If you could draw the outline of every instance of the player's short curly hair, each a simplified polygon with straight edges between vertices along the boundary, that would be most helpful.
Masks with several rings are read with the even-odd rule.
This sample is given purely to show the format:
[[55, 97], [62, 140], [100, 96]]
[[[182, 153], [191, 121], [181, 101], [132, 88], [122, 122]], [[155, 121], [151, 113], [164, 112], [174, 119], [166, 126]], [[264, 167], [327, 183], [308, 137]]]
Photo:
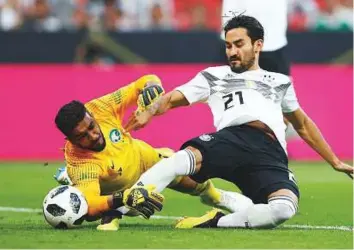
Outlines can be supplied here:
[[227, 32], [231, 30], [232, 29], [239, 28], [243, 28], [247, 30], [247, 33], [253, 43], [259, 39], [264, 40], [264, 29], [260, 22], [255, 18], [250, 16], [244, 15], [241, 14], [234, 17], [228, 21], [224, 27], [225, 37], [227, 33]]
[[87, 110], [83, 103], [79, 101], [74, 100], [70, 102], [61, 107], [57, 114], [55, 118], [55, 122], [57, 127], [65, 136], [69, 137], [74, 129], [78, 124], [80, 122], [84, 119]]

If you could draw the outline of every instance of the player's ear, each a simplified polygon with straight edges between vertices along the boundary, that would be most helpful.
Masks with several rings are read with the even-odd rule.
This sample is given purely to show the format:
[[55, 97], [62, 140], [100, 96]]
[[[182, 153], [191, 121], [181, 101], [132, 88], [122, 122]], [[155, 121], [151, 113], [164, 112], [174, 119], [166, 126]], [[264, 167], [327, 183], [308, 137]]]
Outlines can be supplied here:
[[256, 40], [254, 44], [254, 51], [255, 53], [259, 53], [261, 51], [263, 47], [263, 40], [261, 39], [257, 40]]

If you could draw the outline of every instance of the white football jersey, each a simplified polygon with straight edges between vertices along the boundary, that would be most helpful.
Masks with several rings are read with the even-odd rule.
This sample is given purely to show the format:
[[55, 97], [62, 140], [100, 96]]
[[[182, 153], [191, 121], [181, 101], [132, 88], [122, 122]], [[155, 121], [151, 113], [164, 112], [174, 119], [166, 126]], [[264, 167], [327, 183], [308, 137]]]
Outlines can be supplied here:
[[257, 120], [261, 121], [270, 127], [286, 152], [285, 131], [286, 127], [283, 121], [283, 113], [292, 112], [298, 109], [299, 107], [293, 84], [288, 76], [282, 74], [266, 71], [261, 69], [249, 71], [239, 74], [232, 72], [229, 66], [219, 66], [217, 67], [211, 67], [201, 71], [191, 80], [185, 84], [176, 88], [176, 90], [180, 91], [191, 104], [199, 102], [207, 102], [212, 112], [214, 121], [214, 125], [218, 131], [226, 127], [240, 125]]

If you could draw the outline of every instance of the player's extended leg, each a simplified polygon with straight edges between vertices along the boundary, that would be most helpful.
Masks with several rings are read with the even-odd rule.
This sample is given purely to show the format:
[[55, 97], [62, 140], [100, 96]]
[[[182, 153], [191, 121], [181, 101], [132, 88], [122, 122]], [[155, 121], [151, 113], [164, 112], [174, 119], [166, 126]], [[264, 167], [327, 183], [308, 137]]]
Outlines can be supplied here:
[[101, 224], [97, 226], [97, 230], [100, 231], [117, 231], [119, 228], [119, 218], [114, 217], [110, 216], [106, 216], [101, 218]]
[[100, 225], [97, 226], [97, 230], [102, 231], [117, 231], [119, 228], [119, 219], [121, 219], [123, 214], [117, 210], [111, 210], [104, 213], [101, 218], [101, 222]]
[[185, 176], [192, 175], [200, 170], [201, 166], [202, 158], [200, 151], [191, 147], [186, 148], [186, 149], [178, 151], [168, 158], [163, 159], [158, 162], [151, 168], [146, 171], [139, 179], [135, 185], [139, 185], [139, 186], [152, 184], [156, 186], [157, 193], [160, 192], [166, 188], [176, 177], [181, 176]]
[[[173, 183], [174, 179], [180, 176], [186, 176], [195, 174], [199, 172], [201, 168], [202, 156], [201, 152], [197, 149], [189, 145], [188, 147], [175, 153], [168, 158], [163, 159], [158, 162], [151, 168], [146, 171], [139, 179], [135, 185], [147, 185], [152, 184], [156, 186], [157, 193], [163, 190], [171, 183]], [[197, 193], [200, 192], [201, 196], [208, 205], [218, 206], [229, 211], [237, 211], [253, 203], [252, 201], [246, 197], [234, 192], [224, 192], [216, 189], [207, 182], [197, 185]], [[186, 186], [195, 184], [196, 183], [189, 178], [185, 178], [184, 181]], [[222, 194], [219, 197], [218, 194]], [[212, 202], [209, 202], [211, 198]], [[236, 204], [235, 201], [239, 201]]]
[[[187, 176], [178, 176], [170, 183], [169, 183], [168, 187], [180, 192], [196, 196], [200, 196], [201, 202], [207, 205], [217, 207], [228, 211], [233, 212], [241, 208], [239, 204], [252, 204], [252, 201], [246, 197], [239, 194], [235, 192], [229, 192], [215, 188], [211, 181], [205, 181], [201, 183], [198, 183]], [[149, 169], [153, 165], [162, 160], [162, 161], [169, 162], [164, 160], [174, 155], [174, 151], [168, 148], [158, 148], [154, 149], [149, 145], [144, 142], [140, 141], [138, 142], [141, 147], [141, 152], [144, 156], [144, 160]], [[193, 152], [196, 162], [201, 162], [202, 157], [199, 151], [191, 147], [192, 148], [188, 148]], [[239, 202], [239, 200], [248, 200], [244, 202]], [[157, 156], [155, 152], [159, 155]], [[237, 204], [234, 202], [237, 201]]]
[[221, 193], [216, 189], [211, 180], [208, 180], [202, 183], [198, 183], [191, 179], [190, 177], [186, 176], [177, 176], [168, 186], [168, 188], [182, 193], [187, 194], [194, 196], [200, 196], [202, 200], [204, 200], [209, 203], [215, 204], [219, 202], [221, 198]]
[[259, 228], [268, 229], [273, 228], [281, 224], [295, 215], [297, 210], [298, 198], [290, 189], [281, 189], [268, 195], [268, 204], [255, 204], [250, 206], [246, 209], [242, 210], [226, 215], [219, 210], [213, 210], [201, 217], [187, 217], [177, 222], [176, 228], [214, 228], [218, 227], [241, 228]]
[[297, 210], [297, 206], [299, 193], [297, 186], [292, 174], [288, 169], [288, 161], [287, 156], [280, 143], [262, 131], [248, 126], [236, 126], [223, 129], [206, 137], [195, 138], [185, 143], [182, 147], [192, 145], [203, 153], [203, 165], [199, 173], [194, 175], [193, 179], [200, 178], [202, 179], [211, 175], [222, 178], [232, 182], [240, 188], [242, 192], [252, 199], [255, 204], [245, 209], [226, 215], [216, 210], [212, 211], [201, 217], [197, 218], [186, 218], [179, 221], [176, 227], [181, 228], [204, 227], [224, 227], [247, 228], [273, 228], [294, 216]]
[[[108, 215], [103, 219], [101, 224], [96, 228], [99, 230], [107, 231], [111, 231], [118, 230], [119, 226], [118, 219], [115, 219], [113, 215]], [[163, 163], [162, 164], [162, 168], [170, 168], [165, 166], [166, 163], [164, 161], [170, 162], [170, 158], [166, 158], [171, 156], [173, 157], [175, 156], [171, 150], [166, 148], [161, 148], [163, 149], [158, 149], [156, 150], [162, 159], [157, 164]], [[142, 147], [143, 145], [145, 150], [145, 158], [151, 161], [151, 162], [156, 161], [157, 161], [158, 156], [157, 158], [154, 153], [155, 151], [150, 150], [150, 147], [145, 146], [146, 145], [145, 143], [141, 143]], [[129, 211], [130, 210], [125, 207], [121, 207], [116, 210], [118, 211], [126, 216], [128, 215], [129, 217]], [[213, 191], [205, 186], [201, 185], [198, 190], [202, 190], [209, 193], [212, 197]], [[162, 191], [166, 186], [172, 182], [174, 178], [180, 175], [178, 173], [177, 175], [173, 175], [173, 179], [168, 179], [166, 183], [162, 189], [159, 189], [159, 191]], [[145, 185], [149, 184], [147, 182], [143, 181], [144, 185]], [[150, 168], [146, 173], [142, 174], [144, 175], [148, 172], [152, 171], [151, 170]], [[151, 175], [155, 175], [156, 177], [155, 170]], [[142, 178], [141, 176], [138, 182], [139, 183], [140, 183]], [[154, 183], [154, 180], [153, 180], [149, 183]], [[150, 175], [150, 174], [148, 174], [148, 179]]]
[[[178, 177], [192, 175], [198, 173], [201, 168], [202, 156], [201, 152], [197, 149], [189, 145], [188, 147], [175, 153], [170, 157], [163, 159], [158, 162], [151, 168], [146, 171], [139, 179], [135, 185], [147, 185], [152, 184], [156, 186], [157, 193], [163, 190]], [[248, 198], [237, 193], [231, 192], [224, 192], [216, 189], [207, 182], [198, 185], [189, 178], [184, 178], [184, 183], [185, 187], [179, 187], [179, 191], [187, 186], [197, 185], [195, 190], [197, 195], [201, 194], [201, 198], [209, 205], [217, 206], [230, 211], [236, 211], [245, 206], [253, 203]], [[242, 200], [242, 202], [234, 202]]]
[[232, 212], [238, 211], [244, 209], [253, 204], [252, 200], [236, 192], [232, 192], [219, 189], [215, 188], [212, 181], [208, 180], [202, 183], [198, 183], [193, 180], [187, 176], [182, 176], [175, 178], [173, 182], [169, 184], [168, 188], [172, 189], [176, 191], [194, 196], [199, 196], [202, 203], [206, 204], [206, 205], [223, 209]]

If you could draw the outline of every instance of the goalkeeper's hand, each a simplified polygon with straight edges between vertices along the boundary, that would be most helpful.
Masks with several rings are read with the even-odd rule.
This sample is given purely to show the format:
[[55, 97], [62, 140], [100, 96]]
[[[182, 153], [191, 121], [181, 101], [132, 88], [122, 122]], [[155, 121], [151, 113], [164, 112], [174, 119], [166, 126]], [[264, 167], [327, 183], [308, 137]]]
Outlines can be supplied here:
[[71, 185], [73, 184], [69, 176], [68, 175], [66, 167], [65, 166], [63, 167], [58, 168], [54, 176], [53, 176], [54, 178], [59, 184], [64, 185]]
[[128, 189], [124, 191], [115, 193], [113, 196], [113, 202], [115, 207], [120, 207], [118, 206], [124, 205], [136, 212], [142, 216], [146, 219], [148, 219], [157, 211], [161, 211], [163, 207], [164, 196], [159, 193], [154, 191], [156, 186], [150, 185], [146, 185], [148, 186], [135, 187]]
[[149, 85], [144, 88], [139, 95], [137, 100], [138, 108], [139, 111], [144, 111], [152, 104], [161, 96], [164, 94], [164, 90], [162, 86], [159, 84], [154, 84], [156, 83]]

